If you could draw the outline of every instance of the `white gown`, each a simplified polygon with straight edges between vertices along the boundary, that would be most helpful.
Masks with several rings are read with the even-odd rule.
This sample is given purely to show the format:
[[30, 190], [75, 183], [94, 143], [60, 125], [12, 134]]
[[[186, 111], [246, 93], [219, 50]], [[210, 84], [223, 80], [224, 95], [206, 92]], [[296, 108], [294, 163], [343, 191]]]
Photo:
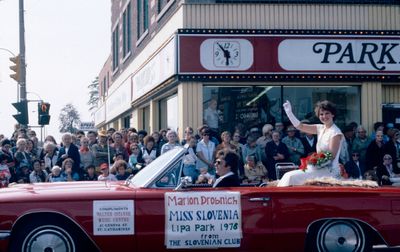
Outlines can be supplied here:
[[316, 148], [317, 152], [328, 151], [330, 141], [333, 137], [337, 135], [341, 135], [342, 137], [338, 151], [334, 160], [333, 159], [331, 165], [320, 169], [312, 168], [306, 170], [305, 172], [301, 170], [297, 170], [285, 173], [279, 182], [277, 186], [280, 187], [295, 185], [302, 185], [306, 180], [315, 178], [326, 177], [340, 178], [339, 159], [341, 147], [344, 140], [343, 134], [339, 128], [334, 124], [330, 128], [326, 128], [322, 123], [317, 125], [317, 139], [318, 139]]

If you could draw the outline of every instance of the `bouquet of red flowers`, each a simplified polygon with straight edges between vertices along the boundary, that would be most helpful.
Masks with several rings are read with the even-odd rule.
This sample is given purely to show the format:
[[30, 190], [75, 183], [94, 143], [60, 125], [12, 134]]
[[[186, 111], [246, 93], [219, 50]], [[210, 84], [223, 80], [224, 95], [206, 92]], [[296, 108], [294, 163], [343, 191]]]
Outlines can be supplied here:
[[327, 151], [323, 151], [323, 152], [316, 153], [312, 153], [312, 154], [305, 158], [301, 158], [301, 164], [299, 168], [305, 172], [308, 168], [308, 166], [312, 166], [317, 168], [319, 169], [327, 166], [331, 163], [332, 157], [332, 153], [331, 153]]

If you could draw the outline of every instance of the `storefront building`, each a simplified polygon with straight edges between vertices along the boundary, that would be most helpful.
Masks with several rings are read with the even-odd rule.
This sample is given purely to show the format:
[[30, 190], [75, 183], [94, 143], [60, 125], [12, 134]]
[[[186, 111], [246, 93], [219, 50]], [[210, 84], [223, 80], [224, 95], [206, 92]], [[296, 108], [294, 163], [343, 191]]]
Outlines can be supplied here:
[[285, 5], [270, 1], [196, 1], [140, 1], [112, 1], [113, 45], [111, 57], [106, 63], [100, 75], [102, 102], [94, 118], [97, 128], [113, 128], [133, 127], [151, 132], [166, 128], [178, 129], [181, 136], [186, 126], [197, 127], [205, 123], [221, 132], [225, 130], [233, 131], [238, 125], [248, 129], [255, 127], [261, 128], [265, 123], [287, 122], [281, 107], [283, 101], [290, 100], [295, 108], [295, 114], [301, 119], [316, 121], [313, 111], [314, 103], [327, 98], [338, 105], [337, 125], [342, 126], [354, 121], [365, 126], [370, 132], [375, 121], [400, 122], [400, 5], [394, 1], [369, 1], [369, 5], [361, 1], [339, 1], [309, 1], [286, 1]]

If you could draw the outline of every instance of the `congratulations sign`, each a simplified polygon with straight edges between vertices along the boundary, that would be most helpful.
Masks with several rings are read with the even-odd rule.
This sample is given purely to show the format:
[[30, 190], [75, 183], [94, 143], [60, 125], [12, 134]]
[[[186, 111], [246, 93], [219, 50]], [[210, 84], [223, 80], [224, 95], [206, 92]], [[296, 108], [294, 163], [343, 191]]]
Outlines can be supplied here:
[[211, 192], [173, 192], [165, 194], [165, 203], [166, 219], [165, 244], [167, 248], [175, 249], [188, 248], [211, 248], [234, 247], [240, 247], [241, 238], [242, 238], [240, 197], [240, 192], [215, 191]]

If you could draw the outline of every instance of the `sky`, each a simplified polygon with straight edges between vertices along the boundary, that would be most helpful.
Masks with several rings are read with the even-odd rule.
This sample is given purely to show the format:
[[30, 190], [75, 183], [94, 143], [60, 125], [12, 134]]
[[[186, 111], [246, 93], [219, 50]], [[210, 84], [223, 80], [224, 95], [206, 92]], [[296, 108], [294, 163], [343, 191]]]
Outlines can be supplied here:
[[[62, 135], [59, 131], [59, 122], [58, 118], [61, 110], [67, 103], [72, 103], [79, 113], [81, 120], [85, 122], [93, 120], [87, 104], [89, 97], [87, 87], [98, 75], [107, 58], [111, 51], [111, 0], [25, 0], [25, 32], [27, 75], [27, 100], [43, 100], [51, 104], [50, 111], [51, 118], [50, 123], [43, 132], [43, 138], [47, 135], [54, 135], [59, 142]], [[10, 53], [0, 49], [0, 133], [10, 138], [16, 121], [12, 116], [18, 111], [10, 104], [17, 101], [17, 83], [8, 76], [13, 72], [8, 67], [13, 64], [9, 61]], [[19, 54], [19, 31], [18, 0], [0, 0], [0, 48], [5, 48], [16, 54]], [[37, 125], [37, 102], [29, 102], [29, 119], [30, 125]], [[41, 129], [35, 129], [40, 140]]]

